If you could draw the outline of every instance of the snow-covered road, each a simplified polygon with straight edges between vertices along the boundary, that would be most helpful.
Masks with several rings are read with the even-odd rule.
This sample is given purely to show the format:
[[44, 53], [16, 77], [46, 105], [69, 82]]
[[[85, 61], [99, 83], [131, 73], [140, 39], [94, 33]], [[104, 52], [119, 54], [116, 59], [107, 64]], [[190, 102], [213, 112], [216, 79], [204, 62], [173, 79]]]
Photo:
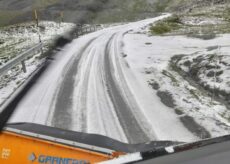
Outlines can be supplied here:
[[[170, 15], [164, 15], [159, 17], [109, 28], [83, 36], [66, 46], [64, 50], [57, 54], [52, 64], [23, 99], [17, 107], [16, 111], [9, 122], [31, 122], [53, 126], [83, 132], [100, 134], [108, 136], [124, 142], [135, 143], [146, 142], [152, 140], [176, 140], [187, 141], [196, 140], [196, 137], [185, 128], [179, 119], [171, 117], [170, 113], [164, 116], [161, 122], [157, 122], [163, 114], [160, 108], [152, 106], [155, 110], [145, 108], [146, 104], [142, 104], [144, 101], [137, 100], [140, 95], [149, 96], [136, 81], [135, 76], [128, 64], [124, 59], [123, 48], [124, 45], [123, 38], [126, 33], [131, 30], [137, 30]], [[148, 103], [155, 105], [152, 101]], [[166, 125], [161, 123], [165, 121]], [[167, 117], [174, 119], [166, 119]]]

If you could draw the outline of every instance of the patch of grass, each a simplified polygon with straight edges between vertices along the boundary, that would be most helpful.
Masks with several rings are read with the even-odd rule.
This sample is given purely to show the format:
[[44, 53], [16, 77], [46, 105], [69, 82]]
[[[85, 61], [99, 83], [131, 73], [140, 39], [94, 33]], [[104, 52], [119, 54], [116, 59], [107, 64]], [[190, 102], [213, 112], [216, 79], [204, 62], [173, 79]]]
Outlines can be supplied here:
[[[179, 25], [180, 29], [174, 30], [169, 31], [174, 33], [172, 34], [183, 35], [188, 35], [186, 36], [205, 40], [210, 40], [216, 38], [218, 34], [221, 34], [230, 33], [230, 27], [229, 29], [230, 23], [230, 7], [226, 6], [218, 6], [211, 8], [207, 7], [195, 8], [192, 11], [184, 13], [178, 13], [178, 17], [181, 18], [181, 19], [184, 24], [182, 23], [183, 27]], [[195, 20], [201, 21], [207, 19], [207, 20], [211, 20], [218, 21], [217, 23], [203, 24], [192, 24], [186, 23], [186, 21], [187, 17], [191, 18], [191, 16]], [[178, 22], [174, 20], [174, 22], [181, 23], [179, 22]]]
[[[3, 59], [9, 60], [15, 57], [15, 55], [16, 55], [23, 51], [24, 50], [18, 47], [16, 47], [24, 43], [25, 41], [25, 39], [18, 40], [10, 37], [9, 39], [10, 39], [9, 45], [8, 43], [6, 46], [4, 46], [0, 47], [0, 58]], [[8, 40], [5, 41], [8, 42]]]
[[157, 1], [154, 5], [155, 5], [155, 11], [158, 12], [164, 12], [168, 6], [170, 2], [170, 0], [159, 0], [161, 1]]
[[161, 89], [160, 88], [159, 82], [158, 84], [156, 81], [152, 80], [150, 81], [148, 81], [149, 86], [150, 86], [155, 90]]
[[17, 83], [16, 84], [18, 85], [22, 82], [19, 80], [15, 82]]
[[58, 0], [38, 0], [34, 1], [34, 2], [33, 6], [39, 8], [44, 8], [48, 6], [56, 4], [56, 3], [60, 1]]
[[210, 40], [215, 38], [219, 36], [217, 35], [220, 34], [230, 33], [230, 27], [229, 29], [230, 23], [222, 23], [224, 24], [212, 25], [214, 24], [204, 25], [200, 25], [202, 26], [196, 25], [187, 25], [181, 26], [181, 28], [176, 32], [181, 35], [186, 35], [187, 37], [196, 38], [204, 40]]
[[142, 12], [147, 10], [148, 12], [149, 7], [150, 7], [146, 0], [135, 0], [135, 2], [132, 6], [131, 8], [133, 12]]
[[157, 96], [160, 97], [162, 103], [167, 106], [171, 108], [177, 107], [176, 106], [175, 101], [171, 93], [167, 91], [157, 91]]
[[194, 118], [187, 115], [183, 117], [180, 117], [181, 122], [182, 122], [187, 129], [197, 136], [202, 139], [210, 138], [211, 136], [209, 132], [202, 126], [197, 123], [194, 119]]
[[218, 24], [218, 26], [211, 24], [207, 24], [209, 25], [190, 25], [184, 26], [185, 35], [187, 35], [187, 37], [197, 38], [200, 39], [205, 40], [209, 40], [213, 39], [217, 37], [217, 34], [222, 33], [223, 33], [223, 32], [226, 27], [224, 25], [220, 24]]
[[171, 58], [171, 62], [175, 63], [176, 64], [186, 55], [182, 54], [178, 54], [180, 55], [175, 55], [172, 57]]
[[9, 23], [10, 21], [20, 15], [22, 13], [19, 11], [12, 11], [4, 10], [0, 10], [0, 27], [2, 27]]
[[206, 34], [197, 34], [193, 33], [195, 34], [188, 34], [187, 36], [189, 37], [196, 38], [204, 40], [211, 40], [216, 38], [216, 34], [212, 33]]
[[[218, 20], [218, 18], [221, 22], [216, 24], [212, 24], [198, 25], [185, 25], [183, 31], [185, 31], [184, 35], [185, 34], [189, 37], [200, 38], [198, 39], [208, 40], [216, 38], [216, 35], [219, 34], [230, 33], [230, 27], [229, 29], [230, 23], [230, 8], [229, 7], [225, 7], [221, 8], [214, 8], [210, 10], [206, 11], [207, 10], [198, 10], [194, 13], [189, 13], [189, 14], [185, 16], [194, 17], [194, 19], [206, 19], [204, 18]], [[182, 15], [181, 15], [182, 17], [184, 16]]]
[[199, 96], [196, 94], [199, 94], [195, 91], [197, 90], [187, 88], [192, 96], [198, 100], [200, 100]]
[[218, 49], [218, 46], [210, 46], [206, 48], [208, 50], [206, 51], [210, 51]]
[[184, 113], [180, 108], [176, 108], [174, 109], [176, 114], [179, 115], [183, 115]]
[[179, 87], [179, 83], [177, 79], [169, 72], [165, 70], [164, 71], [163, 69], [162, 74], [170, 78], [172, 82], [174, 85]]
[[174, 23], [181, 24], [181, 21], [179, 16], [178, 15], [174, 15], [164, 20], [168, 23]]
[[159, 21], [154, 25], [151, 26], [150, 29], [151, 34], [160, 35], [167, 33], [169, 33], [174, 30], [179, 30], [177, 29], [181, 28], [182, 24], [179, 16], [175, 15], [172, 16], [166, 19], [165, 20]]
[[171, 32], [172, 30], [170, 26], [164, 23], [160, 23], [156, 24], [156, 25], [151, 27], [150, 30], [152, 34], [162, 35], [163, 34]]
[[198, 13], [194, 13], [188, 14], [189, 16], [198, 17], [207, 16], [208, 14], [209, 13], [199, 12]]
[[230, 8], [229, 8], [225, 9], [225, 11], [223, 13], [223, 17], [226, 21], [230, 22]]

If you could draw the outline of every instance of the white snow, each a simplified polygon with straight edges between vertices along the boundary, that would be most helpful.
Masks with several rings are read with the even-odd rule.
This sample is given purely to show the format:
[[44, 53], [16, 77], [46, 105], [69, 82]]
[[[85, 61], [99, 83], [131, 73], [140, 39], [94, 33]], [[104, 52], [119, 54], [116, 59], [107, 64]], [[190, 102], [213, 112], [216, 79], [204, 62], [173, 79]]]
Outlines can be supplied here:
[[121, 156], [118, 158], [111, 160], [103, 162], [100, 162], [100, 164], [115, 164], [128, 163], [142, 160], [142, 157], [140, 153], [138, 152], [139, 153], [134, 153]]
[[[229, 35], [224, 35], [215, 39], [207, 41], [189, 38], [182, 36], [168, 36], [164, 37], [154, 36], [149, 37], [148, 35], [131, 33], [125, 36], [125, 44], [124, 53], [128, 55], [126, 59], [129, 65], [141, 83], [147, 86], [149, 82], [158, 82], [161, 91], [167, 91], [172, 94], [176, 104], [175, 108], [180, 110], [184, 115], [178, 116], [174, 115], [174, 110], [167, 107], [160, 103], [159, 98], [156, 94], [157, 91], [152, 90], [151, 96], [147, 96], [142, 99], [151, 99], [155, 97], [155, 99], [148, 102], [153, 102], [153, 104], [149, 106], [149, 113], [151, 107], [157, 114], [158, 109], [161, 109], [161, 114], [158, 114], [157, 121], [160, 128], [165, 127], [167, 133], [173, 132], [177, 131], [178, 135], [176, 137], [182, 136], [181, 140], [187, 140], [185, 135], [179, 135], [184, 130], [175, 129], [171, 129], [173, 122], [170, 123], [170, 119], [174, 120], [176, 117], [180, 117], [187, 115], [194, 117], [195, 121], [207, 129], [213, 137], [229, 134], [229, 126], [230, 124], [228, 120], [229, 112], [224, 105], [217, 102], [212, 102], [211, 98], [204, 95], [197, 89], [193, 87], [168, 66], [171, 57], [175, 55], [184, 54], [192, 54], [198, 52], [201, 54], [207, 50], [207, 47], [218, 45], [224, 46], [226, 52], [228, 46], [226, 40], [229, 40]], [[199, 98], [199, 100], [190, 93], [190, 90], [193, 90]], [[162, 71], [166, 71], [170, 75], [169, 77], [164, 75]], [[151, 86], [148, 86], [148, 89], [144, 90], [145, 93], [150, 91]], [[139, 90], [138, 94], [139, 96], [144, 87], [141, 86], [142, 90]], [[153, 115], [146, 114], [152, 118], [156, 118]], [[149, 119], [153, 121], [156, 119]], [[229, 80], [225, 80], [226, 83]], [[137, 99], [141, 101], [141, 98]], [[146, 106], [145, 109], [148, 109]]]
[[[11, 54], [13, 52], [9, 49], [15, 49], [18, 53], [22, 51], [23, 51], [29, 47], [31, 47], [36, 44], [39, 43], [39, 35], [40, 33], [41, 39], [45, 46], [49, 46], [55, 38], [56, 38], [68, 32], [74, 28], [76, 24], [68, 23], [57, 23], [49, 21], [41, 21], [39, 24], [39, 28], [34, 25], [36, 24], [31, 23], [27, 23], [9, 26], [10, 27], [5, 27], [1, 29], [0, 34], [1, 41], [3, 41], [3, 44], [0, 44], [0, 49], [4, 50], [1, 53], [0, 51], [1, 57], [9, 55], [7, 54], [2, 55], [3, 52]], [[16, 55], [18, 54], [13, 54]]]
[[215, 25], [220, 24], [224, 22], [224, 19], [223, 18], [219, 18], [211, 17], [210, 18], [204, 17], [192, 17], [186, 16], [188, 17], [184, 17], [182, 20], [183, 23], [187, 25], [193, 25], [197, 26], [208, 25]]
[[1, 84], [0, 93], [0, 106], [11, 96], [18, 87], [22, 85], [25, 80], [36, 70], [36, 68], [40, 66], [44, 60], [37, 60], [37, 57], [41, 54], [39, 53], [31, 58], [25, 62], [26, 68], [26, 73], [22, 72], [22, 70], [21, 65], [8, 71], [7, 74], [3, 75], [3, 77], [0, 77], [1, 79], [0, 86]]
[[[39, 43], [39, 39], [37, 29], [33, 23], [24, 23], [26, 24], [21, 24], [2, 28], [0, 31], [0, 40], [3, 41], [3, 44], [0, 44], [0, 63], [3, 64], [17, 55], [29, 48]], [[0, 106], [5, 102], [22, 83], [35, 71], [37, 67], [39, 67], [44, 60], [40, 58], [40, 52], [28, 60], [26, 60], [26, 67], [27, 71], [25, 74], [22, 70], [20, 64], [15, 68], [9, 71], [1, 77], [0, 88]], [[48, 47], [51, 45], [55, 38], [68, 32], [73, 29], [75, 25], [71, 23], [61, 23], [61, 24], [53, 22], [45, 21], [41, 21], [38, 25], [44, 28], [39, 30], [44, 47], [43, 48], [43, 52], [46, 52]]]
[[174, 153], [174, 147], [172, 146], [168, 147], [165, 147], [165, 150], [169, 153]]
[[[193, 62], [190, 67], [197, 66], [195, 65], [204, 66], [202, 67], [204, 68], [199, 71], [198, 76], [200, 79], [200, 83], [202, 83], [206, 85], [209, 85], [211, 89], [215, 88], [216, 89], [224, 91], [227, 93], [230, 93], [230, 86], [229, 82], [230, 76], [230, 54], [222, 51], [222, 47], [220, 45], [220, 47], [211, 51], [202, 51], [198, 53], [193, 55], [189, 55], [184, 57], [178, 62], [178, 66], [182, 68], [185, 72], [189, 72], [189, 68], [188, 67], [183, 65], [184, 62], [188, 61], [192, 61], [199, 57], [202, 57], [202, 62], [200, 63]], [[221, 74], [213, 77], [207, 75], [211, 72], [216, 72], [216, 74], [221, 71]], [[230, 50], [230, 46], [223, 46], [223, 48]], [[213, 68], [206, 68], [207, 66], [211, 67]]]
[[[177, 54], [190, 54], [199, 51], [205, 51], [208, 46], [212, 46], [218, 44], [226, 45], [229, 36], [225, 35], [210, 41], [205, 41], [178, 36], [159, 37], [146, 34], [136, 34], [141, 31], [147, 31], [148, 25], [160, 19], [170, 16], [169, 14], [155, 18], [107, 28], [100, 31], [83, 36], [75, 40], [71, 43], [55, 57], [54, 63], [30, 91], [19, 105], [10, 122], [32, 122], [42, 124], [51, 125], [57, 94], [65, 73], [74, 58], [82, 54], [82, 56], [79, 62], [78, 73], [75, 79], [75, 88], [73, 88], [73, 103], [71, 109], [73, 122], [70, 128], [72, 130], [81, 131], [105, 135], [127, 143], [127, 138], [112, 104], [112, 102], [106, 90], [104, 60], [106, 45], [110, 40], [110, 47], [109, 52], [111, 56], [114, 75], [119, 83], [117, 85], [122, 89], [122, 94], [130, 106], [135, 117], [144, 130], [152, 140], [169, 140], [190, 142], [201, 139], [189, 131], [180, 120], [181, 116], [177, 115], [173, 109], [164, 105], [156, 94], [158, 92], [149, 87], [149, 81], [154, 80], [160, 84], [160, 90], [166, 90], [171, 92], [176, 102], [176, 107], [180, 109], [186, 115], [194, 117], [195, 121], [205, 127], [214, 136], [223, 135], [229, 133], [229, 122], [225, 118], [221, 117], [220, 113], [227, 112], [226, 107], [217, 102], [210, 107], [210, 100], [173, 71], [169, 69], [168, 64], [171, 57]], [[190, 95], [189, 89], [193, 89], [200, 94], [200, 101]], [[172, 77], [161, 74], [165, 70]], [[87, 123], [86, 129], [84, 129], [83, 123]], [[224, 124], [218, 125], [217, 121]], [[188, 103], [182, 99], [191, 101]], [[123, 57], [125, 53], [128, 57]], [[151, 74], [146, 74], [147, 70]]]

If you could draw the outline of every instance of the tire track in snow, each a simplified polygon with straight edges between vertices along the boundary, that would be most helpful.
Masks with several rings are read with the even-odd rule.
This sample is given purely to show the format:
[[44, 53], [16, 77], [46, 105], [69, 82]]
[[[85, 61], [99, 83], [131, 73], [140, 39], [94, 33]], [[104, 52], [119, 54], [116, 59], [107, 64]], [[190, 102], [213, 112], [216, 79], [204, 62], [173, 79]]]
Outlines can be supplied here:
[[89, 52], [85, 52], [80, 62], [80, 69], [78, 75], [78, 79], [74, 93], [74, 97], [76, 101], [74, 101], [74, 116], [72, 130], [83, 131], [83, 132], [100, 134], [103, 135], [120, 140], [120, 141], [127, 142], [127, 139], [122, 128], [118, 119], [115, 112], [114, 112], [112, 103], [108, 95], [106, 86], [105, 82], [104, 67], [104, 51], [102, 47], [107, 43], [108, 39], [108, 35], [104, 35], [98, 37], [93, 43]]
[[53, 116], [52, 125], [55, 127], [66, 129], [70, 129], [72, 124], [72, 107], [73, 101], [72, 103], [73, 94], [73, 90], [75, 82], [75, 78], [78, 72], [78, 70], [79, 62], [82, 57], [82, 55], [95, 39], [96, 38], [94, 38], [87, 43], [85, 47], [84, 46], [80, 52], [80, 55], [76, 55], [75, 59], [69, 62], [67, 66], [66, 70], [63, 76], [63, 80], [58, 92], [56, 100], [55, 109]]
[[75, 130], [83, 132], [87, 132], [87, 126], [88, 128], [87, 121], [87, 110], [88, 112], [87, 104], [88, 90], [90, 71], [91, 69], [94, 56], [95, 49], [94, 47], [90, 47], [88, 51], [85, 51], [83, 55], [84, 55], [80, 62], [80, 70], [78, 76], [78, 77], [82, 77], [77, 80], [77, 85], [76, 83], [77, 89], [77, 95], [74, 95], [76, 102], [75, 101], [76, 107], [74, 104], [74, 118], [75, 118], [72, 124], [72, 127], [74, 127], [74, 131]]
[[105, 48], [105, 60], [104, 62], [105, 66], [106, 78], [108, 90], [109, 95], [112, 101], [116, 112], [122, 127], [130, 143], [142, 143], [150, 140], [148, 136], [145, 133], [139, 124], [131, 110], [130, 107], [123, 96], [119, 87], [116, 83], [115, 77], [114, 74], [114, 69], [112, 64], [111, 57], [109, 49], [111, 48], [111, 42], [116, 34], [114, 34], [110, 39], [107, 44]]

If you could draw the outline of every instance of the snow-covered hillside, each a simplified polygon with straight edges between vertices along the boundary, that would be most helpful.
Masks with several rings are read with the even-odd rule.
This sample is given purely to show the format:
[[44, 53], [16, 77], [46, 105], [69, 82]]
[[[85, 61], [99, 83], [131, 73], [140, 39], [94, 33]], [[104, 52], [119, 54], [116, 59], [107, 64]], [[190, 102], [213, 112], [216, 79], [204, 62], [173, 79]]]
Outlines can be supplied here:
[[[0, 29], [0, 65], [4, 64], [18, 55], [22, 52], [30, 48], [39, 43], [39, 33], [43, 44], [43, 52], [46, 53], [50, 48], [53, 44], [55, 39], [62, 35], [63, 35], [73, 29], [75, 25], [71, 23], [61, 23], [61, 24], [53, 22], [41, 21], [38, 29], [34, 23], [27, 23], [9, 26]], [[21, 68], [21, 64], [15, 67], [7, 73], [0, 77], [1, 78], [0, 85], [0, 105], [22, 84], [37, 67], [42, 64], [43, 60], [43, 56], [39, 53], [34, 56], [25, 62], [28, 72], [24, 73]]]

